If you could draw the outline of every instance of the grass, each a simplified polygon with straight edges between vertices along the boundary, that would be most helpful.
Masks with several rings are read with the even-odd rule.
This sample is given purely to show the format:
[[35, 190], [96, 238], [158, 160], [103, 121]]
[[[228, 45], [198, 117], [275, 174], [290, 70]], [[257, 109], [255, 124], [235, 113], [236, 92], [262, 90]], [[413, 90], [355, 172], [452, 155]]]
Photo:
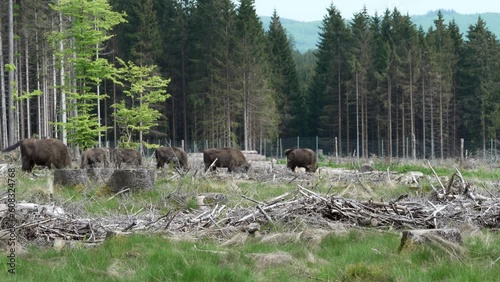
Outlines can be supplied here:
[[201, 281], [304, 281], [308, 280], [325, 281], [496, 281], [500, 275], [500, 264], [493, 262], [498, 257], [500, 249], [500, 233], [485, 232], [482, 236], [467, 238], [465, 242], [466, 254], [461, 257], [451, 257], [445, 253], [423, 247], [407, 252], [397, 252], [400, 239], [399, 233], [361, 230], [352, 230], [345, 234], [330, 233], [316, 243], [301, 240], [264, 243], [256, 239], [252, 239], [241, 245], [224, 247], [213, 241], [208, 240], [180, 241], [167, 238], [161, 235], [147, 235], [115, 236], [96, 248], [67, 248], [59, 252], [51, 249], [31, 248], [29, 252], [18, 257], [15, 277], [7, 272], [7, 265], [1, 264], [0, 281]]
[[[312, 229], [307, 231], [320, 239], [314, 240], [299, 239], [296, 235], [285, 236], [291, 227], [278, 224], [262, 226], [261, 230], [264, 235], [276, 234], [278, 239], [265, 241], [250, 237], [245, 244], [225, 246], [209, 238], [180, 241], [160, 235], [115, 236], [96, 248], [66, 248], [59, 252], [51, 248], [33, 247], [25, 254], [18, 254], [15, 277], [7, 273], [7, 266], [4, 262], [0, 268], [0, 281], [186, 281], [420, 281], [497, 281], [500, 276], [500, 234], [489, 230], [472, 236], [463, 233], [466, 252], [459, 257], [453, 257], [439, 249], [421, 248], [401, 253], [397, 252], [401, 236], [398, 232], [384, 232], [354, 229], [344, 233], [335, 232], [323, 237]], [[261, 202], [288, 192], [293, 195], [297, 188], [297, 183], [263, 183], [244, 180], [225, 180], [185, 177], [174, 179], [167, 175], [157, 179], [156, 189], [138, 193], [114, 195], [107, 187], [100, 185], [69, 187], [54, 187], [54, 198], [57, 205], [62, 205], [66, 210], [94, 214], [122, 213], [131, 215], [143, 208], [148, 209], [152, 207], [165, 214], [170, 210], [197, 209], [195, 196], [201, 193], [222, 193], [228, 196], [227, 206], [255, 206], [254, 202], [242, 198], [241, 195]], [[43, 177], [32, 179], [24, 175], [16, 185], [17, 201], [48, 202], [47, 178]], [[306, 187], [320, 193], [338, 194], [347, 189], [343, 184], [335, 184], [320, 178]], [[376, 187], [370, 183], [376, 194], [376, 199], [394, 197], [408, 192], [408, 186]], [[500, 179], [498, 170], [462, 171], [465, 178], [474, 177], [481, 180]], [[395, 172], [421, 171], [431, 176], [429, 168], [418, 164], [390, 166]], [[439, 175], [451, 176], [454, 172], [453, 167], [435, 168]], [[349, 188], [347, 196], [360, 197], [358, 188]], [[294, 231], [307, 230], [305, 226], [297, 223]], [[377, 169], [384, 170], [383, 164], [375, 164]]]

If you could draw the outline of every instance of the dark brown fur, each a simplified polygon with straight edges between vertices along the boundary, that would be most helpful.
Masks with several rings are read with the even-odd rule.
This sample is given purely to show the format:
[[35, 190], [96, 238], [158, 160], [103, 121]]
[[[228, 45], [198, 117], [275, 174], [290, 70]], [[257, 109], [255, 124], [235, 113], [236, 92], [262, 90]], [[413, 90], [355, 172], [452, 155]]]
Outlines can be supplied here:
[[22, 162], [22, 170], [31, 172], [35, 165], [39, 165], [46, 166], [50, 168], [54, 167], [59, 169], [71, 166], [71, 158], [70, 153], [66, 145], [62, 141], [55, 139], [41, 139], [27, 138], [19, 141], [15, 144], [3, 150], [2, 152], [8, 152], [13, 150], [20, 146]]
[[131, 149], [122, 148], [118, 148], [111, 151], [111, 157], [112, 161], [115, 163], [116, 168], [121, 168], [121, 164], [123, 163], [127, 163], [133, 165], [141, 166], [142, 164], [142, 158], [141, 154], [137, 150]]
[[187, 154], [182, 148], [176, 147], [161, 147], [156, 149], [155, 154], [157, 162], [157, 168], [163, 168], [165, 163], [174, 163], [177, 167], [186, 169], [188, 167]]
[[234, 148], [211, 148], [203, 150], [203, 156], [205, 168], [205, 171], [207, 171], [212, 163], [217, 159], [217, 160], [212, 168], [213, 171], [218, 167], [228, 167], [228, 172], [232, 172], [236, 169], [241, 169], [246, 172], [247, 172], [250, 166], [242, 152], [238, 149]]
[[284, 151], [287, 156], [287, 167], [294, 171], [296, 167], [301, 167], [305, 168], [306, 172], [315, 172], [317, 168], [316, 165], [316, 155], [314, 151], [310, 149], [288, 149]]
[[109, 167], [110, 159], [110, 149], [106, 147], [102, 147], [100, 148], [92, 148], [87, 150], [82, 154], [81, 159], [81, 168], [84, 169], [88, 167], [94, 167], [98, 163], [102, 163], [105, 169]]

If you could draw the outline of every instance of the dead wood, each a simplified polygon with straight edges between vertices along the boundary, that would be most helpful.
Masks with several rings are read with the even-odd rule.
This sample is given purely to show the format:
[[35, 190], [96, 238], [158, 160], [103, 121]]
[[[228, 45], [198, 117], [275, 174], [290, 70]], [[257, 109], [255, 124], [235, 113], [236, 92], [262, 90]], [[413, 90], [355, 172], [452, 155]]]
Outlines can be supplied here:
[[54, 171], [54, 185], [66, 186], [70, 186], [83, 185], [87, 184], [89, 179], [88, 178], [87, 173], [85, 169], [57, 169], [55, 170]]
[[[286, 183], [292, 181], [296, 184], [297, 189], [267, 200], [261, 199], [257, 200], [242, 194], [240, 203], [232, 207], [227, 205], [227, 197], [221, 193], [199, 194], [202, 205], [197, 209], [187, 209], [165, 214], [156, 209], [147, 207], [126, 215], [114, 215], [110, 214], [89, 217], [77, 214], [75, 209], [67, 209], [62, 212], [58, 212], [57, 206], [32, 203], [18, 203], [15, 213], [17, 235], [20, 240], [31, 242], [51, 242], [57, 239], [68, 241], [79, 241], [88, 244], [99, 244], [108, 236], [140, 233], [197, 234], [197, 236], [220, 236], [226, 238], [238, 238], [237, 234], [242, 232], [251, 233], [266, 232], [260, 231], [260, 227], [270, 223], [289, 225], [291, 230], [303, 225], [318, 229], [336, 229], [340, 226], [361, 226], [368, 228], [405, 230], [424, 229], [446, 229], [458, 224], [467, 223], [481, 228], [500, 229], [500, 201], [494, 190], [486, 197], [480, 194], [472, 183], [466, 183], [458, 170], [446, 185], [431, 186], [435, 193], [413, 197], [411, 192], [392, 199], [358, 200], [343, 197], [343, 194], [325, 195], [314, 190], [314, 182], [320, 177], [334, 179], [335, 185], [346, 183], [348, 189], [359, 182], [377, 181], [387, 183], [387, 177], [395, 181], [390, 172], [360, 174], [356, 171], [339, 172], [322, 170], [320, 174], [290, 173], [284, 166], [276, 165], [271, 172], [265, 173], [256, 169], [259, 173], [249, 175], [254, 181]], [[191, 177], [196, 177], [209, 181], [212, 177], [232, 180], [244, 178], [246, 174], [230, 174], [221, 173], [206, 175], [196, 170]], [[7, 207], [0, 206], [0, 240], [8, 239], [9, 229], [6, 223]], [[113, 199], [124, 192], [135, 190], [130, 182], [123, 182], [109, 199]], [[2, 194], [0, 200], [5, 202], [7, 195]], [[152, 172], [143, 170], [143, 176], [148, 175]], [[155, 186], [152, 181], [148, 187]]]

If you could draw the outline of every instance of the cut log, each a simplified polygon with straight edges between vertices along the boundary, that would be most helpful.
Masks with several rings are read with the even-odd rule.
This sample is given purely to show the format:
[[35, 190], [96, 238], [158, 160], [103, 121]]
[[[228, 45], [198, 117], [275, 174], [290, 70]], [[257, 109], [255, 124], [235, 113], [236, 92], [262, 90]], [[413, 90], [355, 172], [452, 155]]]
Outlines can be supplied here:
[[366, 165], [362, 165], [359, 169], [359, 172], [363, 173], [368, 172], [372, 172], [376, 170], [370, 165], [368, 164], [364, 164]]
[[54, 178], [53, 185], [68, 186], [85, 185], [88, 181], [88, 177], [87, 172], [85, 169], [58, 169], [54, 170]]
[[99, 183], [107, 183], [111, 177], [115, 170], [116, 169], [110, 168], [88, 168], [87, 170], [88, 178], [92, 181]]
[[462, 251], [461, 247], [463, 243], [461, 235], [458, 229], [419, 229], [417, 230], [407, 230], [402, 232], [401, 243], [399, 247], [399, 251], [406, 250], [412, 250], [416, 248], [416, 246], [426, 246], [438, 247], [443, 249], [448, 252], [451, 252], [455, 254]]
[[130, 189], [132, 192], [137, 191], [152, 189], [154, 188], [155, 180], [155, 170], [142, 169], [116, 169], [107, 183], [107, 185], [111, 190], [112, 192], [116, 193], [124, 189]]

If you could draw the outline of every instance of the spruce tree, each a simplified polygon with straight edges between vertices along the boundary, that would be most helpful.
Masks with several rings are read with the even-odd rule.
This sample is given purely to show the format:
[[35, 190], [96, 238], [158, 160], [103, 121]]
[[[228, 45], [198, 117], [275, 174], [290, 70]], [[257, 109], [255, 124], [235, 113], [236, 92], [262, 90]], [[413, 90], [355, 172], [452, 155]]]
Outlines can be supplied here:
[[343, 148], [342, 141], [344, 137], [348, 139], [348, 125], [349, 121], [347, 117], [348, 97], [349, 93], [346, 90], [346, 81], [349, 79], [350, 73], [347, 61], [349, 56], [348, 53], [348, 48], [350, 40], [350, 33], [339, 11], [338, 11], [333, 4], [327, 10], [327, 14], [324, 18], [322, 23], [318, 48], [316, 52], [317, 60], [313, 82], [310, 92], [310, 115], [308, 119], [310, 128], [308, 135], [312, 136], [316, 135], [328, 137], [338, 137], [339, 143], [339, 147]]
[[257, 141], [261, 140], [265, 137], [270, 138], [277, 136], [277, 127], [279, 120], [277, 109], [267, 77], [268, 73], [267, 59], [265, 53], [265, 36], [262, 24], [256, 13], [253, 0], [242, 0], [237, 10], [237, 20], [236, 24], [237, 34], [237, 48], [238, 74], [240, 81], [240, 92], [243, 99], [242, 126], [243, 132], [243, 150], [255, 149]]
[[469, 28], [460, 63], [460, 72], [458, 81], [459, 91], [459, 110], [463, 120], [464, 129], [470, 139], [470, 142], [477, 147], [481, 147], [485, 155], [489, 138], [495, 138], [499, 128], [498, 117], [498, 104], [499, 99], [498, 82], [499, 78], [498, 59], [499, 46], [496, 37], [488, 30], [484, 21], [480, 16], [477, 23]]
[[282, 25], [279, 17], [276, 11], [274, 11], [268, 30], [266, 34], [268, 45], [268, 50], [271, 74], [270, 79], [272, 87], [275, 92], [275, 98], [277, 102], [277, 106], [281, 111], [281, 119], [280, 130], [281, 136], [295, 136], [299, 132], [295, 128], [299, 125], [303, 115], [307, 115], [307, 108], [304, 108], [300, 100], [300, 93], [295, 62], [292, 56], [292, 47], [285, 30]]

